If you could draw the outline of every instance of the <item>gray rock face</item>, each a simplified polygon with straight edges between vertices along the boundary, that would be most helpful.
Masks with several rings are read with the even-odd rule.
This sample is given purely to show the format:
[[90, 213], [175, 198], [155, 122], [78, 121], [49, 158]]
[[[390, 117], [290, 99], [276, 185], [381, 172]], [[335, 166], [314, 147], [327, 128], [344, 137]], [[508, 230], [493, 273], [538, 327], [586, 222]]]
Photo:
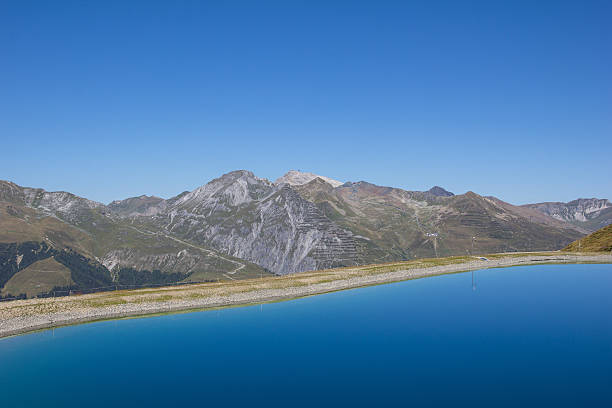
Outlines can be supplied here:
[[281, 274], [335, 266], [356, 264], [356, 247], [351, 233], [340, 228], [324, 216], [314, 204], [304, 199], [287, 184], [275, 185], [264, 179], [257, 178], [249, 171], [236, 171], [227, 174], [177, 199], [163, 211], [154, 218], [159, 227], [178, 237], [217, 249], [227, 254], [253, 262], [275, 273]]
[[535, 209], [555, 219], [564, 221], [583, 226], [590, 231], [594, 231], [612, 223], [612, 203], [606, 199], [591, 198], [589, 199], [578, 199], [567, 203], [559, 202], [548, 202], [532, 204], [528, 204], [524, 206]]

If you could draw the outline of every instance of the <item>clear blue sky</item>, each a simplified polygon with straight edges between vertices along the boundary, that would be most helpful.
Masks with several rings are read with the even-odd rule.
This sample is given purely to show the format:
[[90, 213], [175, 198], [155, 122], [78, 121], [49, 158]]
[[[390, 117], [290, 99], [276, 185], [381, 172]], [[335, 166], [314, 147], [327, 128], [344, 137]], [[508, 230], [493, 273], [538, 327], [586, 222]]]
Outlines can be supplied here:
[[457, 193], [471, 190], [484, 195], [494, 195], [515, 204], [596, 196], [612, 199], [612, 1], [449, 1], [445, 2], [337, 1], [220, 2], [204, 1], [87, 1], [0, 1], [0, 179], [50, 190], [65, 190], [103, 202], [146, 193], [169, 197], [234, 169], [250, 169], [258, 176], [274, 179], [290, 169], [303, 169], [342, 180], [363, 181], [421, 191], [437, 184]]

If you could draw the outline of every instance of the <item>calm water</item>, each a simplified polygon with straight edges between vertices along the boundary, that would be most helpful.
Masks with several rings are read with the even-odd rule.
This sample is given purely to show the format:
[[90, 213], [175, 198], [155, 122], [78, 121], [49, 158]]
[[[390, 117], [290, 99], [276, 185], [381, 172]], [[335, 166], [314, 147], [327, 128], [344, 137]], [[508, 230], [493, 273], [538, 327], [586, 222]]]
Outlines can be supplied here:
[[475, 272], [476, 290], [472, 288], [471, 272], [359, 289], [274, 304], [137, 319], [93, 323], [0, 340], [0, 402], [4, 407], [101, 406], [315, 406], [429, 406], [434, 405], [505, 406], [530, 405], [551, 406], [612, 406], [612, 265], [542, 265]]

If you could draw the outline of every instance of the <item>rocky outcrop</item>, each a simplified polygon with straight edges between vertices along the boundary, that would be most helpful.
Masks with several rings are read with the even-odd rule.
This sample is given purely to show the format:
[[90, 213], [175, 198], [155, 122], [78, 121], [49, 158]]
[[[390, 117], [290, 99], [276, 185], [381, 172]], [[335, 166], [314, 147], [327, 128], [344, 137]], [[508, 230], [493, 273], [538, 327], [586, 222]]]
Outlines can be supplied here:
[[590, 198], [588, 199], [578, 199], [566, 203], [560, 202], [547, 202], [523, 205], [526, 207], [534, 209], [555, 219], [568, 222], [582, 226], [590, 231], [594, 231], [607, 225], [612, 224], [612, 203], [606, 199]]
[[314, 204], [304, 199], [286, 183], [278, 185], [257, 177], [247, 171], [235, 171], [218, 178], [175, 201], [162, 213], [155, 217], [159, 227], [178, 237], [214, 248], [230, 255], [253, 262], [275, 273], [282, 274], [334, 266], [357, 264], [356, 247], [351, 233], [339, 227], [325, 216]]

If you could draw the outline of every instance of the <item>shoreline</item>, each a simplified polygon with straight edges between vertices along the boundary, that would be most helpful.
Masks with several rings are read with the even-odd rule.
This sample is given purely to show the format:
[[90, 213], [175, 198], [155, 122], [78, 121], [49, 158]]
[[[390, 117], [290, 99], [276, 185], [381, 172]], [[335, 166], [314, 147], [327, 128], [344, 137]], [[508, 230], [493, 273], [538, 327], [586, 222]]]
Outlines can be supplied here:
[[544, 264], [572, 264], [589, 263], [612, 264], [612, 254], [571, 254], [556, 252], [538, 253], [484, 255], [489, 259], [482, 260], [477, 257], [457, 257], [401, 262], [392, 264], [363, 266], [293, 274], [280, 277], [234, 281], [227, 283], [197, 284], [183, 286], [107, 292], [58, 298], [40, 298], [0, 302], [0, 338], [8, 337], [46, 329], [97, 321], [178, 312], [184, 312], [226, 307], [242, 306], [293, 299], [338, 291], [440, 275], [486, 269]]

